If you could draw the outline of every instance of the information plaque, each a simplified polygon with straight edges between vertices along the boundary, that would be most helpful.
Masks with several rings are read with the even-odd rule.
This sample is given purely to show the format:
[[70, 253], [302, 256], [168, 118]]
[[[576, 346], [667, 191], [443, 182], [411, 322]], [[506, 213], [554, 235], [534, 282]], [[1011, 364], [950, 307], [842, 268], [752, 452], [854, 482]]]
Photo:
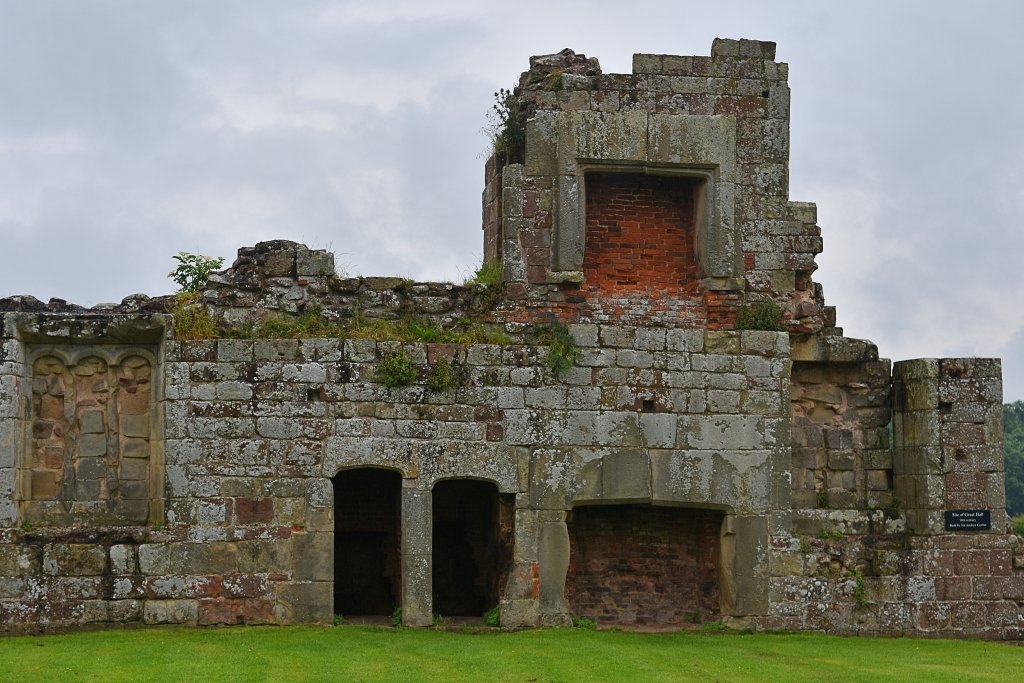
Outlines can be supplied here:
[[986, 509], [984, 510], [949, 510], [945, 512], [945, 529], [949, 531], [982, 530], [991, 530], [991, 511]]

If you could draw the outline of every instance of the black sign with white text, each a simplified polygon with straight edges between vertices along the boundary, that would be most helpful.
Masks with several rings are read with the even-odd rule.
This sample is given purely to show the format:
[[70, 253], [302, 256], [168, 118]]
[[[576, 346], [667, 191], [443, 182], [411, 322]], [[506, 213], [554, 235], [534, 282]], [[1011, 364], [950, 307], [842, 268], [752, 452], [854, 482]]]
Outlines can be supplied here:
[[945, 529], [951, 531], [976, 530], [991, 530], [991, 514], [990, 510], [950, 510], [945, 512]]

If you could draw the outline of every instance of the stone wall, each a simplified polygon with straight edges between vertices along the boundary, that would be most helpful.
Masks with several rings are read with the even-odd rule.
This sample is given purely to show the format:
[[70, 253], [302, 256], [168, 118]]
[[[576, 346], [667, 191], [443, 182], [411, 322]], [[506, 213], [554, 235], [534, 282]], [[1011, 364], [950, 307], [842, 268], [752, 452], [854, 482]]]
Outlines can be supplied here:
[[[716, 618], [736, 627], [1020, 639], [1024, 634], [1024, 549], [1008, 530], [1004, 505], [999, 363], [988, 359], [885, 360], [871, 342], [844, 337], [812, 276], [822, 244], [814, 206], [788, 200], [788, 85], [771, 42], [716, 40], [709, 57], [636, 55], [632, 74], [602, 74], [597, 61], [569, 51], [533, 58], [512, 98], [527, 116], [524, 148], [487, 161], [483, 202], [484, 254], [502, 265], [502, 283], [486, 286], [338, 276], [330, 253], [282, 240], [242, 248], [230, 269], [212, 275], [196, 303], [232, 339], [188, 340], [174, 326], [175, 298], [137, 295], [92, 309], [22, 295], [0, 299], [0, 623], [9, 631], [137, 622], [150, 624], [329, 623], [338, 608], [383, 617], [399, 606], [406, 625], [430, 625], [436, 611], [461, 616], [498, 605], [505, 626], [567, 625], [575, 612], [608, 624], [673, 626]], [[294, 339], [251, 338], [260, 321], [301, 315], [344, 324], [368, 320], [417, 320], [450, 329], [469, 321], [505, 331], [508, 344], [449, 344], [340, 338]], [[557, 370], [532, 331], [561, 320], [578, 348], [570, 367]], [[763, 301], [781, 306], [783, 330], [736, 330], [740, 313]], [[390, 387], [381, 364], [400, 355], [414, 368], [411, 383]], [[449, 383], [430, 381], [445, 366]]]

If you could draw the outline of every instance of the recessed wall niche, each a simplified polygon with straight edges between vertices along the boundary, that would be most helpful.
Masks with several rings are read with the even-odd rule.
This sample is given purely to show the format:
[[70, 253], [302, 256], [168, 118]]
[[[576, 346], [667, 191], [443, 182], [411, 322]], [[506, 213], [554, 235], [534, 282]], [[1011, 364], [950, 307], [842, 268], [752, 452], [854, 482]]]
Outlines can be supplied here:
[[33, 526], [63, 526], [129, 524], [147, 523], [154, 486], [153, 448], [155, 419], [153, 393], [155, 358], [150, 349], [96, 346], [80, 347], [47, 345], [28, 349], [31, 380], [26, 461], [22, 469], [24, 521]]

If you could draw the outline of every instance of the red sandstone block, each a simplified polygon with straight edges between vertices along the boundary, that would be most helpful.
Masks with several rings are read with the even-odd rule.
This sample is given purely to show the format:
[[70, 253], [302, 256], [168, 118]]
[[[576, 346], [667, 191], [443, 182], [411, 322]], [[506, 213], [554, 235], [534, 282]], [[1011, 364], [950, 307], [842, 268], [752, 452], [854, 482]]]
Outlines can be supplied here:
[[955, 567], [955, 552], [947, 550], [936, 550], [923, 553], [923, 562], [926, 575], [937, 577], [952, 576], [956, 574]]
[[928, 630], [941, 630], [949, 628], [952, 624], [954, 603], [944, 602], [930, 602], [919, 605], [919, 617], [918, 624], [921, 629]]
[[986, 478], [984, 474], [973, 472], [953, 472], [945, 475], [945, 486], [947, 491], [977, 491], [984, 490], [986, 483]]
[[241, 525], [270, 522], [273, 518], [274, 513], [273, 502], [271, 498], [254, 499], [250, 498], [237, 498], [235, 501], [235, 523]]
[[253, 598], [270, 594], [270, 586], [266, 577], [261, 575], [228, 575], [222, 577], [221, 582], [223, 596], [229, 598]]
[[1016, 627], [1024, 627], [1024, 611], [1016, 602], [1010, 601], [998, 601], [986, 603], [986, 611], [987, 613], [986, 622], [988, 626], [997, 627], [1003, 627], [1007, 626]]
[[958, 628], [981, 628], [986, 626], [986, 611], [987, 603], [976, 601], [963, 601], [952, 603], [952, 622]]
[[1024, 599], [1024, 574], [1017, 574], [1017, 575], [999, 578], [1002, 583], [1002, 597], [1007, 599], [1020, 601]]
[[971, 587], [972, 583], [970, 577], [941, 577], [935, 579], [935, 589], [937, 599], [941, 601], [961, 600], [970, 599], [972, 595]]
[[257, 625], [278, 623], [273, 611], [273, 603], [267, 600], [244, 599], [240, 600], [201, 600], [199, 604], [199, 612], [198, 623], [202, 625], [225, 624], [244, 624]]
[[527, 282], [531, 284], [543, 284], [546, 282], [547, 268], [543, 266], [532, 265], [527, 267]]
[[965, 550], [961, 551], [954, 551], [954, 570], [957, 575], [964, 576], [975, 576], [988, 575], [990, 572], [990, 551], [982, 550]]
[[1007, 549], [995, 549], [990, 552], [990, 566], [991, 574], [995, 576], [1010, 576], [1013, 572], [1013, 555], [1011, 550]]
[[947, 490], [945, 494], [946, 509], [982, 509], [988, 507], [988, 497], [985, 491], [951, 491]]
[[459, 344], [447, 344], [433, 343], [431, 344], [426, 344], [427, 359], [429, 364], [434, 364], [443, 358], [452, 363], [460, 363], [465, 361], [466, 349], [465, 345]]
[[976, 600], [995, 600], [1002, 599], [1007, 591], [1007, 577], [976, 576], [971, 579], [972, 583], [972, 597]]
[[194, 576], [186, 578], [184, 596], [191, 598], [214, 598], [219, 597], [221, 590], [221, 576]]
[[503, 440], [503, 428], [501, 424], [489, 423], [486, 428], [486, 440], [490, 442], [495, 442]]

